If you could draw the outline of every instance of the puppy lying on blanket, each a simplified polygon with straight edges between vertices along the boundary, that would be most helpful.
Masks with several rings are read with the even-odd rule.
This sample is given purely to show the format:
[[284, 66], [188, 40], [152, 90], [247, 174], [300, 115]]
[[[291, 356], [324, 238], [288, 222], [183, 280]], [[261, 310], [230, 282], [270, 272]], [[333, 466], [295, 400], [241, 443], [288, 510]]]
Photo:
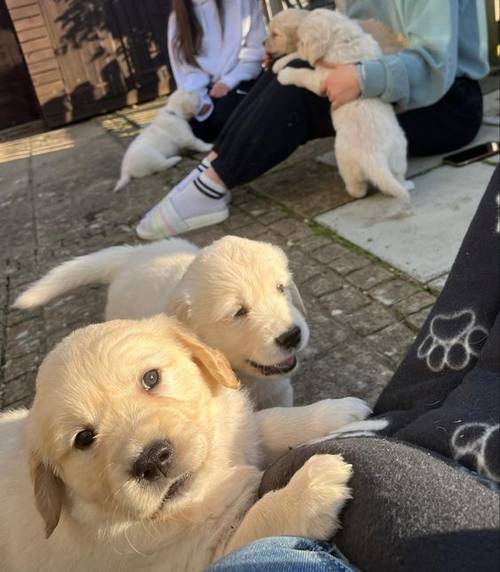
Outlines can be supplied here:
[[200, 102], [198, 93], [177, 90], [169, 98], [166, 104], [156, 115], [151, 123], [135, 138], [126, 151], [122, 161], [120, 178], [113, 191], [119, 191], [126, 186], [132, 178], [140, 178], [172, 167], [182, 159], [178, 152], [185, 150], [191, 150], [201, 152], [208, 152], [212, 146], [198, 138], [194, 135], [188, 122], [198, 111]]
[[171, 319], [161, 315], [144, 321], [113, 321], [80, 329], [61, 342], [45, 359], [37, 376], [37, 393], [31, 411], [21, 410], [0, 415], [0, 494], [2, 509], [0, 524], [0, 557], [3, 572], [54, 572], [123, 571], [200, 572], [217, 558], [261, 537], [276, 535], [298, 535], [327, 540], [338, 529], [338, 514], [349, 495], [350, 468], [340, 456], [320, 455], [311, 458], [283, 489], [256, 500], [263, 468], [290, 448], [367, 415], [368, 407], [359, 399], [326, 400], [306, 407], [253, 412], [245, 391], [237, 391], [238, 382], [223, 354], [207, 347]]
[[300, 295], [291, 277], [286, 256], [278, 247], [266, 243], [228, 236], [201, 250], [186, 240], [178, 239], [165, 240], [142, 246], [124, 246], [114, 247], [72, 260], [56, 268], [32, 286], [15, 301], [15, 307], [25, 309], [36, 307], [78, 286], [94, 283], [109, 284], [106, 319], [147, 317], [162, 312], [174, 315], [211, 346], [220, 349], [226, 356], [244, 384], [250, 391], [257, 408], [293, 405], [293, 391], [289, 378], [297, 366], [297, 354], [308, 342], [309, 330], [304, 317], [305, 312]]
[[[332, 119], [336, 133], [335, 152], [339, 171], [345, 183], [347, 192], [353, 197], [362, 198], [367, 194], [368, 183], [372, 183], [384, 193], [398, 198], [408, 203], [410, 199], [408, 191], [414, 185], [405, 179], [407, 167], [407, 142], [404, 134], [398, 123], [392, 106], [376, 98], [360, 98], [332, 111]], [[356, 63], [365, 59], [375, 59], [382, 54], [377, 42], [356, 23], [337, 11], [318, 9], [306, 16], [298, 27], [298, 52], [277, 61], [272, 70], [278, 73], [278, 80], [284, 85], [295, 85], [306, 88], [319, 95], [324, 95], [322, 84], [331, 71], [318, 65], [314, 70], [283, 67], [297, 56], [313, 66], [320, 60], [333, 64]]]

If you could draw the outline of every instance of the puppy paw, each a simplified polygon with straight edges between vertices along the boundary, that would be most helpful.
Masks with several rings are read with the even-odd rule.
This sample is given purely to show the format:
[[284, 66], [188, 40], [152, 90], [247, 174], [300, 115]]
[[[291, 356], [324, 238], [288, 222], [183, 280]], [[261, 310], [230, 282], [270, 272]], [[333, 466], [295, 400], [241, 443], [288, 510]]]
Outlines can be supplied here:
[[351, 496], [351, 491], [347, 484], [352, 475], [352, 466], [345, 462], [340, 455], [313, 455], [293, 477], [288, 486], [290, 494], [297, 495], [296, 499], [300, 500], [300, 509], [301, 535], [324, 540], [330, 539], [339, 527], [339, 515], [345, 503]]
[[272, 67], [272, 69], [273, 73], [277, 74], [286, 66], [288, 62], [288, 58], [286, 56], [275, 61]]
[[292, 68], [283, 68], [278, 74], [277, 78], [280, 84], [285, 85], [293, 85], [294, 83], [293, 78], [294, 80], [294, 69]]
[[200, 145], [199, 150], [201, 152], [208, 152], [212, 150], [213, 148], [213, 144], [209, 143], [204, 143], [206, 144]]
[[340, 399], [326, 399], [309, 406], [311, 408], [310, 419], [315, 435], [313, 441], [331, 434], [337, 431], [344, 426], [354, 422], [366, 419], [371, 413], [371, 407], [364, 401], [354, 397], [349, 397]]

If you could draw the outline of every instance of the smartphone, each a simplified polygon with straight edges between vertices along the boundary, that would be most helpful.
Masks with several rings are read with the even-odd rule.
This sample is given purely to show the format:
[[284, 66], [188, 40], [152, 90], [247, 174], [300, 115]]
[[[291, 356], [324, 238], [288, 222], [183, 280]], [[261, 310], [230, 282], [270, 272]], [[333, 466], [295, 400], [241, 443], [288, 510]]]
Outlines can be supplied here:
[[459, 152], [444, 157], [442, 161], [446, 164], [459, 167], [460, 166], [464, 166], [474, 162], [479, 161], [499, 153], [500, 147], [498, 142], [490, 142], [469, 148]]

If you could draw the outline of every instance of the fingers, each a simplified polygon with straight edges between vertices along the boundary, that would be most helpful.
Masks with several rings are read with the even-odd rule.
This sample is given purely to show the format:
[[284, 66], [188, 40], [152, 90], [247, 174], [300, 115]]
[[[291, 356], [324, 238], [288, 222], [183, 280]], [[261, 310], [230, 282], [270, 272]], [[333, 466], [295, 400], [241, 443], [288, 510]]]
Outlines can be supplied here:
[[323, 60], [318, 60], [315, 65], [319, 65], [320, 66], [328, 69], [332, 69], [332, 70], [337, 68], [339, 64], [332, 63], [326, 62]]

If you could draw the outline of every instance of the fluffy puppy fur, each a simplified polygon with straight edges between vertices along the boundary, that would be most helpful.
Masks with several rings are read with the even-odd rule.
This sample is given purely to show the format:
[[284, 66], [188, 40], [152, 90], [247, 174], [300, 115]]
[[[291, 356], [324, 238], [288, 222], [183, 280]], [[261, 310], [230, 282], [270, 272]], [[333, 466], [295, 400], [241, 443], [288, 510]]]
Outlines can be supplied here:
[[14, 307], [26, 309], [42, 305], [55, 297], [84, 284], [99, 283], [109, 284], [106, 319], [147, 317], [162, 312], [174, 315], [211, 346], [223, 351], [243, 383], [250, 390], [257, 408], [293, 405], [293, 390], [289, 378], [297, 366], [297, 354], [308, 342], [309, 330], [304, 317], [305, 312], [300, 295], [291, 277], [286, 256], [280, 248], [266, 243], [228, 236], [201, 250], [186, 240], [178, 239], [165, 240], [147, 245], [114, 247], [72, 260], [56, 268], [32, 286], [15, 301]]
[[287, 486], [256, 500], [263, 467], [304, 440], [326, 434], [347, 423], [365, 417], [369, 409], [358, 399], [327, 400], [306, 407], [253, 412], [245, 391], [237, 391], [238, 382], [223, 354], [204, 345], [171, 319], [161, 315], [144, 321], [113, 321], [80, 329], [65, 339], [46, 358], [38, 371], [36, 396], [31, 411], [21, 410], [0, 415], [0, 494], [2, 509], [0, 524], [0, 558], [3, 572], [173, 571], [200, 572], [212, 562], [227, 553], [261, 537], [276, 535], [296, 535], [328, 540], [338, 528], [338, 514], [350, 494], [347, 485], [352, 469], [339, 456], [319, 455], [312, 457], [292, 478]]
[[[303, 20], [310, 12], [306, 10], [292, 9], [288, 9], [280, 12], [273, 17], [269, 24], [269, 32], [265, 44], [265, 50], [272, 60], [286, 55], [293, 54], [293, 58], [297, 57], [298, 29]], [[408, 47], [409, 43], [408, 39], [403, 35], [395, 32], [383, 23], [375, 19], [368, 19], [364, 20], [356, 20], [365, 32], [371, 34], [378, 44], [384, 54], [396, 53]]]
[[[336, 132], [335, 151], [339, 171], [345, 183], [347, 192], [353, 197], [360, 198], [366, 195], [369, 182], [385, 193], [409, 203], [409, 191], [414, 185], [405, 179], [407, 167], [407, 143], [404, 133], [398, 123], [392, 106], [376, 98], [359, 98], [332, 111], [332, 120]], [[320, 60], [334, 64], [347, 64], [380, 57], [381, 52], [377, 42], [356, 23], [337, 11], [319, 9], [313, 11], [303, 21], [298, 28], [298, 56], [313, 66]], [[306, 88], [319, 95], [323, 95], [322, 83], [331, 71], [318, 65], [315, 69], [297, 69], [286, 67], [278, 72], [278, 80], [284, 85], [295, 85]], [[283, 63], [280, 59], [273, 69], [279, 69]]]
[[200, 101], [197, 92], [188, 92], [181, 90], [176, 90], [169, 98], [166, 104], [156, 115], [151, 123], [143, 129], [130, 145], [126, 151], [121, 164], [121, 175], [113, 191], [118, 191], [126, 186], [132, 178], [139, 178], [170, 168], [183, 159], [179, 154], [182, 150], [191, 150], [201, 152], [208, 152], [213, 146], [194, 136], [188, 121], [198, 112]]

